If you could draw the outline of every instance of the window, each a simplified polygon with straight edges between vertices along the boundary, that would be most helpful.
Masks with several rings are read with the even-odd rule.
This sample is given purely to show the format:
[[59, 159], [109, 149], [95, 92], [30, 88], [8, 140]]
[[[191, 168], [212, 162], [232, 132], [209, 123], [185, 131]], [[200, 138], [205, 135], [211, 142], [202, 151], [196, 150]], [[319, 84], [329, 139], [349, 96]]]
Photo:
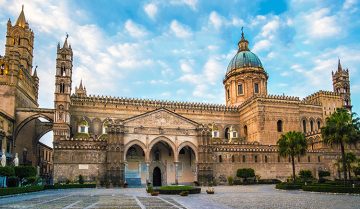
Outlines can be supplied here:
[[0, 75], [4, 75], [5, 73], [5, 64], [2, 64], [0, 67]]
[[89, 128], [88, 122], [84, 119], [79, 123], [78, 128], [78, 132], [81, 133], [88, 133], [88, 126]]
[[306, 133], [306, 120], [303, 120], [303, 132]]
[[246, 162], [246, 156], [244, 154], [242, 157], [242, 162]]
[[282, 132], [283, 130], [283, 125], [282, 120], [278, 120], [277, 125], [277, 130], [278, 132]]
[[237, 133], [238, 132], [234, 131], [232, 133], [232, 138], [237, 138]]
[[156, 149], [155, 154], [155, 161], [160, 161], [160, 153], [159, 149]]
[[321, 128], [321, 122], [319, 121], [317, 121], [318, 130], [322, 129]]
[[246, 138], [248, 134], [247, 126], [245, 124], [244, 129], [244, 134]]
[[219, 160], [220, 164], [222, 161], [222, 157], [223, 156], [219, 155]]
[[227, 91], [227, 99], [230, 99], [230, 92], [228, 88]]
[[313, 128], [314, 124], [313, 120], [312, 119], [310, 122], [310, 129], [312, 133], [313, 131], [314, 126]]
[[219, 136], [219, 132], [217, 131], [213, 131], [212, 134], [213, 134], [213, 138], [218, 138]]
[[278, 161], [279, 163], [280, 161], [280, 157], [279, 155], [277, 159]]
[[318, 158], [318, 162], [321, 162], [321, 159], [319, 155]]
[[65, 84], [64, 83], [60, 83], [60, 93], [64, 93], [65, 91]]
[[106, 121], [103, 123], [102, 134], [107, 134], [108, 132], [108, 125], [109, 125], [108, 121]]
[[256, 83], [254, 85], [254, 93], [257, 93], [255, 94], [259, 93], [259, 85], [260, 84]]
[[266, 155], [265, 157], [265, 163], [269, 162], [268, 161], [268, 157]]
[[298, 155], [298, 162], [300, 162], [300, 157]]
[[258, 161], [258, 157], [259, 156], [255, 155], [254, 158], [255, 163], [259, 162]]
[[81, 126], [80, 128], [80, 132], [83, 133], [85, 133], [85, 126]]
[[242, 95], [243, 93], [243, 84], [238, 84], [238, 95]]
[[312, 161], [311, 160], [310, 156], [308, 156], [308, 162]]
[[235, 158], [233, 154], [232, 156], [232, 162], [234, 163], [235, 162]]
[[224, 135], [225, 139], [229, 139], [229, 128], [226, 128], [225, 131]]

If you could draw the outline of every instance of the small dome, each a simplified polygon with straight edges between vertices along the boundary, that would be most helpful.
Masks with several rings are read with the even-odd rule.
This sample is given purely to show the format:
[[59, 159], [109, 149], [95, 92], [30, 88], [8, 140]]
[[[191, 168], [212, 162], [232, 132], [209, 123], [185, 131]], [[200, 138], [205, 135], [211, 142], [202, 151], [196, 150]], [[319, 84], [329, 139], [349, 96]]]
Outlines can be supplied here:
[[238, 51], [238, 52], [234, 57], [229, 64], [227, 69], [227, 73], [231, 72], [233, 70], [238, 69], [244, 67], [258, 67], [263, 68], [262, 64], [259, 58], [255, 54], [250, 51]]

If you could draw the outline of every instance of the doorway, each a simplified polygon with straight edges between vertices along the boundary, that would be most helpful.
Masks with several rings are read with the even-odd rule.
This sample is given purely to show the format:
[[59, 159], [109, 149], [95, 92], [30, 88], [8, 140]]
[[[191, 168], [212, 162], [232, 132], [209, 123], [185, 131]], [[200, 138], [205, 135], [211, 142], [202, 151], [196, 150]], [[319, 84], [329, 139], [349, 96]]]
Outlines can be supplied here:
[[155, 187], [162, 186], [161, 177], [161, 171], [159, 167], [155, 167], [153, 171], [153, 186]]

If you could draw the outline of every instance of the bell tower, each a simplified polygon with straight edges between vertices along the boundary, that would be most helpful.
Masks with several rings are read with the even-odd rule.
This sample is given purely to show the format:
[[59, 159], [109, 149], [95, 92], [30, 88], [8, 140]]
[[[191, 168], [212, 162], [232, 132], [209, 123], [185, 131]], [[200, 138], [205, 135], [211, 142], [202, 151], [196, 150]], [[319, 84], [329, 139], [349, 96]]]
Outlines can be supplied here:
[[34, 35], [33, 31], [29, 27], [29, 25], [25, 18], [24, 11], [24, 6], [22, 6], [21, 12], [14, 26], [13, 27], [9, 18], [7, 25], [6, 43], [5, 48], [5, 56], [11, 59], [16, 59], [21, 67], [21, 70], [27, 71], [30, 74], [32, 74], [32, 65], [33, 53]]
[[72, 81], [73, 53], [71, 47], [68, 43], [68, 35], [67, 35], [62, 48], [58, 43], [57, 50], [56, 66], [55, 85], [55, 93], [54, 107], [55, 111], [54, 122], [54, 144], [59, 140], [64, 139], [70, 137], [70, 102], [71, 102], [70, 98]]
[[5, 52], [4, 56], [0, 56], [0, 81], [1, 85], [0, 92], [0, 110], [3, 111], [11, 117], [15, 117], [16, 108], [29, 107], [34, 108], [38, 106], [39, 77], [37, 76], [37, 72], [33, 71], [33, 56], [34, 34], [25, 18], [24, 7], [22, 9], [14, 25], [13, 26], [10, 18], [7, 22], [7, 27], [5, 47]]
[[340, 94], [343, 99], [343, 107], [351, 111], [352, 107], [351, 102], [350, 83], [349, 74], [349, 70], [347, 69], [343, 69], [341, 65], [340, 58], [338, 61], [338, 68], [335, 72], [332, 72], [333, 87], [333, 91], [339, 94]]

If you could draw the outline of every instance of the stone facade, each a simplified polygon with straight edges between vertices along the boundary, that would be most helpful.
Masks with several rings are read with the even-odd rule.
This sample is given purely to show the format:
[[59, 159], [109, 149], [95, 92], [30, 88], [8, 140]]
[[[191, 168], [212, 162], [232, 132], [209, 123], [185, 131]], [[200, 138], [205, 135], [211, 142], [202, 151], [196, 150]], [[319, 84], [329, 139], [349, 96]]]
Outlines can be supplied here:
[[[37, 143], [40, 136], [50, 130], [54, 131], [53, 175], [55, 182], [76, 181], [79, 175], [83, 175], [86, 180], [115, 186], [119, 186], [125, 183], [139, 185], [151, 182], [155, 185], [162, 185], [174, 183], [189, 183], [195, 181], [205, 182], [216, 178], [220, 180], [234, 175], [239, 168], [254, 168], [257, 175], [265, 179], [275, 178], [283, 180], [291, 175], [291, 165], [288, 158], [279, 157], [276, 144], [281, 135], [289, 131], [302, 131], [309, 142], [309, 148], [306, 155], [297, 159], [296, 170], [309, 169], [316, 175], [319, 170], [329, 170], [333, 178], [337, 177], [337, 169], [333, 165], [339, 157], [339, 149], [335, 147], [329, 148], [322, 143], [320, 129], [324, 124], [327, 117], [339, 107], [345, 107], [351, 110], [351, 102], [348, 70], [344, 70], [339, 62], [338, 68], [333, 75], [334, 91], [319, 91], [303, 99], [298, 97], [269, 95], [267, 89], [268, 74], [263, 67], [259, 58], [249, 50], [248, 42], [243, 34], [238, 44], [239, 50], [230, 63], [223, 81], [226, 105], [198, 103], [178, 102], [88, 95], [85, 87], [82, 82], [72, 90], [73, 51], [66, 38], [62, 46], [58, 45], [57, 52], [55, 76], [54, 109], [42, 109], [37, 107], [37, 99], [38, 79], [35, 71], [31, 78], [23, 75], [31, 73], [31, 67], [21, 74], [18, 65], [31, 66], [32, 50], [33, 45], [31, 33], [24, 32], [26, 41], [20, 43], [29, 44], [26, 51], [16, 52], [17, 58], [12, 60], [13, 55], [7, 54], [18, 39], [12, 38], [10, 23], [5, 56], [0, 59], [3, 66], [0, 95], [5, 105], [1, 106], [1, 119], [4, 125], [0, 137], [7, 137], [7, 141], [15, 139], [11, 153], [27, 149], [31, 150], [32, 164], [38, 164], [35, 149], [28, 148]], [[14, 26], [20, 30], [30, 30], [27, 23]], [[18, 22], [26, 22], [22, 10]], [[38, 122], [37, 117], [44, 117], [48, 122]], [[359, 154], [359, 150], [352, 147], [347, 148]], [[14, 133], [8, 130], [10, 125], [14, 126]], [[21, 78], [29, 82], [21, 85]], [[27, 92], [20, 90], [25, 87], [30, 88]], [[3, 147], [8, 143], [1, 142]], [[12, 83], [16, 79], [20, 82]]]

